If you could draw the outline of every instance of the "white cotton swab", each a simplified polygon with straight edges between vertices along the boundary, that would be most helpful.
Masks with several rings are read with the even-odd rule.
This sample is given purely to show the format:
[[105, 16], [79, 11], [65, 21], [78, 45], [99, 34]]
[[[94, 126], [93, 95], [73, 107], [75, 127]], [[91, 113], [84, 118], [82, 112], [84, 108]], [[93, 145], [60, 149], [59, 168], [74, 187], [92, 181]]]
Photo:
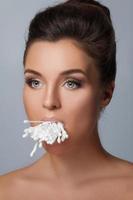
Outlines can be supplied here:
[[37, 147], [38, 143], [35, 143], [34, 147], [31, 153], [30, 154], [31, 158], [32, 157], [37, 149]]
[[42, 141], [45, 141], [46, 143], [51, 145], [57, 140], [58, 143], [60, 143], [64, 141], [64, 140], [68, 138], [68, 134], [67, 133], [64, 129], [64, 127], [62, 123], [60, 122], [40, 121], [36, 121], [24, 120], [24, 123], [30, 123], [28, 122], [35, 123], [39, 122], [42, 124], [37, 125], [33, 127], [33, 126], [30, 127], [25, 129], [24, 131], [25, 133], [22, 137], [24, 138], [28, 136], [29, 136], [36, 142], [32, 151], [30, 154], [31, 158], [32, 157], [37, 149], [37, 145], [40, 148], [42, 148]]

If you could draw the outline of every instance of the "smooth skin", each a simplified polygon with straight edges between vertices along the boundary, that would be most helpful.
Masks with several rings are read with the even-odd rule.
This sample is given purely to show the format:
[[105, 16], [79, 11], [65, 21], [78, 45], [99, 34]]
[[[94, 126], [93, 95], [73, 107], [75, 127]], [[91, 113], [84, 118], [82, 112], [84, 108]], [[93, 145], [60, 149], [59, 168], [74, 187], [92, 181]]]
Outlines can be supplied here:
[[[41, 120], [45, 117], [53, 117], [64, 122], [65, 127], [70, 137], [61, 144], [55, 143], [51, 146], [43, 142], [43, 146], [46, 152], [41, 158], [31, 165], [8, 173], [0, 177], [0, 199], [5, 200], [37, 200], [56, 200], [60, 199], [65, 200], [133, 200], [133, 164], [129, 162], [116, 157], [107, 152], [102, 146], [99, 138], [98, 125], [98, 121], [101, 109], [106, 107], [110, 103], [115, 86], [114, 81], [104, 89], [100, 83], [100, 76], [95, 63], [94, 59], [90, 57], [79, 47], [77, 42], [71, 39], [66, 38], [56, 42], [40, 41], [35, 41], [30, 47], [26, 59], [24, 71], [25, 71], [25, 82], [23, 90], [23, 99], [26, 113], [29, 120]], [[71, 69], [79, 69], [85, 73], [77, 72], [66, 74], [60, 74]], [[40, 73], [39, 74], [31, 72], [30, 70]], [[32, 126], [36, 125], [31, 123]]]

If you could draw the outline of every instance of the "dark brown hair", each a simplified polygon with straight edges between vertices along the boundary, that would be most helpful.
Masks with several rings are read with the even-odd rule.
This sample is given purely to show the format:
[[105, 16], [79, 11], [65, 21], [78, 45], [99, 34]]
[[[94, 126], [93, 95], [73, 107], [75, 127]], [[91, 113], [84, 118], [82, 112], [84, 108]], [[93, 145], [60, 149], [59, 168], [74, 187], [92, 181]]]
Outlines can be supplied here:
[[25, 63], [27, 52], [29, 48], [32, 43], [38, 40], [46, 41], [50, 41], [54, 42], [64, 38], [70, 38], [76, 40], [81, 48], [90, 56], [93, 57], [96, 62], [96, 65], [99, 71], [101, 84], [104, 86], [115, 80], [116, 72], [116, 46], [114, 29], [113, 27], [109, 9], [97, 1], [93, 0], [69, 0], [59, 4], [49, 7], [37, 13], [31, 21], [29, 28], [28, 39], [27, 37], [25, 52], [24, 51], [23, 65]]

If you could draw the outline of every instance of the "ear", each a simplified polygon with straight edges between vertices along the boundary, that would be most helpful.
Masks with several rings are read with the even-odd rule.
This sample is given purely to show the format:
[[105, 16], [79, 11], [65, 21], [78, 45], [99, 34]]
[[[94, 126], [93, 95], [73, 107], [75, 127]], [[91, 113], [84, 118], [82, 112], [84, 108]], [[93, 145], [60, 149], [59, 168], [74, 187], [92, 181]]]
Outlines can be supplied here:
[[110, 102], [113, 95], [113, 93], [115, 86], [115, 81], [113, 81], [107, 85], [103, 90], [101, 97], [101, 103], [100, 104], [102, 108], [107, 106]]

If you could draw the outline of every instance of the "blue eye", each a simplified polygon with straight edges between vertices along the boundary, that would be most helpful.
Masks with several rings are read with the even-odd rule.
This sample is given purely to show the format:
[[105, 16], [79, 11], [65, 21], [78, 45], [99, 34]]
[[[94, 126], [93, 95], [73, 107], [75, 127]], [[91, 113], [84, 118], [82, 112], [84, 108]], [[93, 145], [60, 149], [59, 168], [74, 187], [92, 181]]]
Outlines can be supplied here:
[[36, 79], [28, 78], [24, 81], [32, 88], [33, 88], [33, 89], [42, 87], [42, 85], [40, 81]]
[[[27, 85], [33, 89], [37, 89], [42, 87], [42, 84], [39, 80], [31, 78], [26, 78], [25, 80], [26, 84], [29, 84]], [[81, 82], [78, 80], [71, 79], [67, 81], [64, 83], [68, 85], [68, 88], [73, 89], [77, 89], [81, 87]]]
[[78, 81], [71, 79], [73, 80], [69, 80], [65, 83], [70, 83], [68, 84], [69, 88], [70, 88], [74, 89], [79, 88], [81, 87], [81, 83]]

